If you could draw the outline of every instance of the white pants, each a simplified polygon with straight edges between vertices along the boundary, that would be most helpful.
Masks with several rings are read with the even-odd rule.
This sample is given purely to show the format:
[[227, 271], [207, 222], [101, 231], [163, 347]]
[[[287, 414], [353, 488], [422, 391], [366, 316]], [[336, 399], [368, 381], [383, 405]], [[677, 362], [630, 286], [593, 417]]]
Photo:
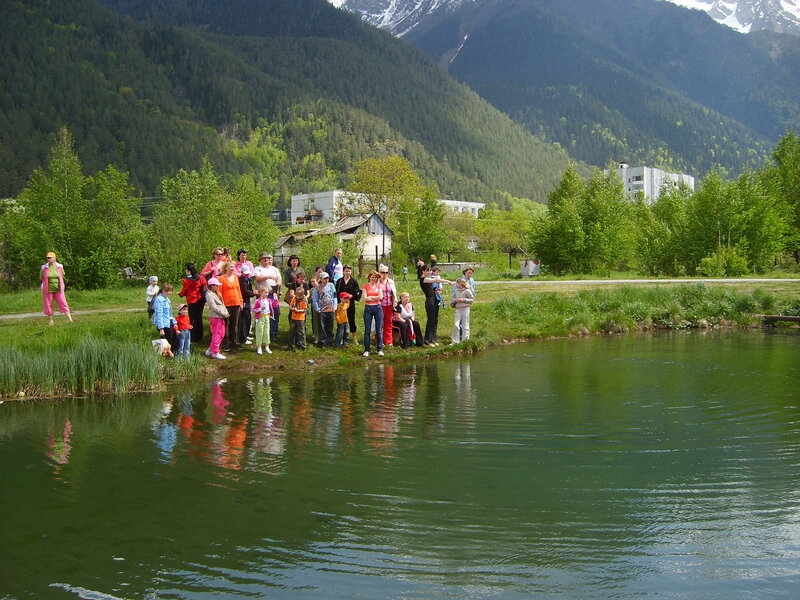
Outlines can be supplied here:
[[453, 331], [451, 336], [453, 343], [457, 343], [470, 339], [470, 307], [458, 308], [455, 311]]

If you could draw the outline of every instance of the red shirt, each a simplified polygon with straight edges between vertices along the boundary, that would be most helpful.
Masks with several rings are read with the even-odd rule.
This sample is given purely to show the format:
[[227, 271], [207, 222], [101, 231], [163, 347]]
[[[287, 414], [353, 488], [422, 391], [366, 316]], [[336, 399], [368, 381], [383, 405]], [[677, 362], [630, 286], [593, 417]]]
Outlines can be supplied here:
[[187, 315], [181, 315], [179, 314], [176, 318], [177, 323], [179, 330], [187, 330], [191, 328], [190, 317]]
[[201, 300], [202, 297], [200, 291], [202, 287], [206, 285], [206, 278], [199, 274], [199, 279], [196, 280], [187, 278], [182, 278], [182, 288], [178, 295], [181, 297], [185, 297], [188, 304], [193, 304]]

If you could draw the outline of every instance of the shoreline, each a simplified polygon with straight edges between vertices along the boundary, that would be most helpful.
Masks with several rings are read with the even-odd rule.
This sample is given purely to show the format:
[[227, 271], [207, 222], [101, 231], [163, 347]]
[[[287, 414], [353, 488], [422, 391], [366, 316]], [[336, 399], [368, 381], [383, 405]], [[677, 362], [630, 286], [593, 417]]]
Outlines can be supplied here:
[[[682, 330], [758, 329], [764, 323], [759, 314], [800, 313], [800, 280], [778, 280], [785, 285], [778, 290], [751, 289], [701, 283], [670, 285], [621, 285], [591, 289], [566, 284], [562, 291], [499, 290], [487, 281], [482, 301], [472, 306], [472, 339], [458, 344], [449, 343], [432, 348], [385, 347], [386, 357], [361, 357], [362, 344], [354, 344], [347, 350], [310, 348], [305, 351], [288, 351], [284, 343], [274, 344], [272, 355], [256, 355], [253, 345], [232, 354], [228, 360], [213, 360], [203, 356], [204, 345], [195, 347], [190, 361], [182, 362], [161, 358], [152, 351], [151, 341], [153, 334], [142, 308], [111, 308], [110, 312], [90, 311], [75, 323], [49, 327], [31, 319], [0, 320], [0, 334], [11, 343], [0, 349], [0, 401], [115, 395], [153, 391], [185, 381], [258, 373], [325, 372], [373, 362], [405, 362], [463, 355], [506, 344], [593, 335]], [[449, 340], [452, 310], [443, 309], [439, 328], [440, 340]]]

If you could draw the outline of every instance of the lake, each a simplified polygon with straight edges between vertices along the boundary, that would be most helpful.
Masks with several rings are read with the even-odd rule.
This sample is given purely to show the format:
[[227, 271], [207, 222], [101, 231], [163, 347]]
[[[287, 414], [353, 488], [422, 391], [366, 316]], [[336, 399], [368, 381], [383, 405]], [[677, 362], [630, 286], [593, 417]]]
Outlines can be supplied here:
[[559, 340], [504, 346], [474, 356], [396, 364], [368, 360], [347, 372], [288, 374], [204, 382], [126, 398], [3, 403], [0, 407], [0, 598], [86, 598], [90, 599], [325, 598], [457, 599], [488, 598], [799, 598], [800, 592], [800, 338], [796, 329], [771, 332], [680, 333]]

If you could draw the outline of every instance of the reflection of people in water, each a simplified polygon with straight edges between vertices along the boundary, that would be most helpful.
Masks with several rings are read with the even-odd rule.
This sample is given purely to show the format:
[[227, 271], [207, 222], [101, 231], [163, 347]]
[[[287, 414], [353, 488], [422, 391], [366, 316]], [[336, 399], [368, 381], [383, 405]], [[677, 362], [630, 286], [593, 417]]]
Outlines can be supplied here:
[[[56, 435], [51, 428], [46, 444], [47, 448], [46, 455], [58, 465], [68, 464], [69, 460], [69, 456], [72, 446], [71, 442], [72, 426], [70, 419], [66, 419], [62, 429], [60, 435]], [[56, 470], [60, 469], [57, 466]]]
[[477, 424], [477, 399], [472, 389], [471, 380], [471, 364], [469, 360], [462, 360], [456, 365], [454, 376], [455, 398], [458, 409], [456, 412], [457, 418], [463, 425], [471, 429], [475, 428]]
[[282, 455], [285, 450], [285, 432], [281, 416], [273, 411], [273, 401], [271, 383], [271, 378], [257, 380], [259, 382], [249, 382], [248, 386], [251, 390], [254, 399], [253, 414], [254, 427], [252, 441], [250, 445], [251, 450], [258, 451], [277, 456]]
[[377, 369], [379, 384], [376, 391], [374, 404], [368, 408], [365, 417], [365, 430], [366, 442], [371, 448], [382, 451], [392, 449], [397, 433], [397, 410], [394, 366], [380, 362]]
[[162, 408], [153, 426], [154, 432], [156, 436], [155, 445], [160, 449], [162, 457], [162, 461], [167, 462], [171, 461], [173, 457], [173, 453], [177, 440], [177, 425], [169, 421], [169, 417], [172, 411], [173, 397], [169, 397], [163, 404]]

